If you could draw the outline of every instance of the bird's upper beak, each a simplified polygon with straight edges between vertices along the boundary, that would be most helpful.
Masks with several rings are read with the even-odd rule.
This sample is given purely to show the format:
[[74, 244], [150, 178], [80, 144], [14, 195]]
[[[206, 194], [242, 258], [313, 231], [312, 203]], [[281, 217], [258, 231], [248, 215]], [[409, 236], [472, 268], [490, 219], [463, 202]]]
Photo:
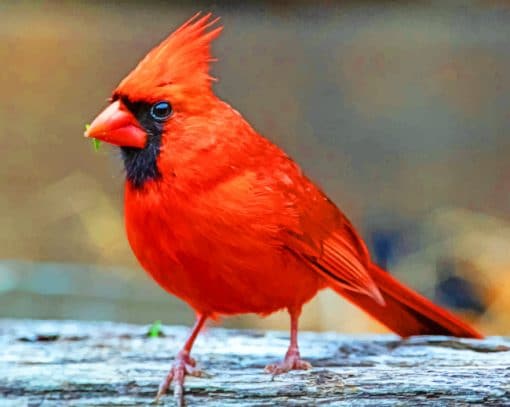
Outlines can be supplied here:
[[118, 100], [113, 102], [100, 113], [92, 122], [84, 134], [85, 137], [94, 138], [114, 145], [128, 147], [144, 148], [146, 144], [147, 134], [140, 126], [134, 116]]

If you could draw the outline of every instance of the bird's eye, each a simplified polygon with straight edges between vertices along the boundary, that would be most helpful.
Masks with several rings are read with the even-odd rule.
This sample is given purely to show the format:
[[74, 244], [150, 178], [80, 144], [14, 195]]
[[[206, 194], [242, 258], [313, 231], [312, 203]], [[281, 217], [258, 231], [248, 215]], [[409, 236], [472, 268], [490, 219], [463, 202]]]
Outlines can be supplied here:
[[170, 116], [172, 112], [172, 109], [171, 104], [165, 101], [160, 101], [151, 106], [150, 113], [151, 117], [155, 120], [159, 122], [162, 122], [166, 120]]

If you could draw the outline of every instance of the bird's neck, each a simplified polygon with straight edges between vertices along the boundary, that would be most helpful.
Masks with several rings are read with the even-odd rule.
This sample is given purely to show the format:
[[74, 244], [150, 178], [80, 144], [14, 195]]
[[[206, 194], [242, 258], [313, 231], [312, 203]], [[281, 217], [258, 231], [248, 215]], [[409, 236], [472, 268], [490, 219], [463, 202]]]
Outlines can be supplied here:
[[148, 181], [160, 179], [162, 175], [159, 170], [157, 164], [157, 158], [159, 154], [160, 145], [159, 141], [154, 143], [149, 142], [148, 147], [141, 149], [130, 147], [121, 147], [121, 153], [126, 173], [126, 178], [135, 188], [139, 189], [143, 188]]

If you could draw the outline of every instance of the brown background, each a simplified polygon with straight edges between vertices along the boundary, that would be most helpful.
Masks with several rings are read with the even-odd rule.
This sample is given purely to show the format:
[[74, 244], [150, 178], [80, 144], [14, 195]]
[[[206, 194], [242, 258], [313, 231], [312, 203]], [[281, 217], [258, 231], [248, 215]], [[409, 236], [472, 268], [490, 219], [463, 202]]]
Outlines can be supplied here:
[[[243, 7], [225, 3], [165, 2], [5, 2], [0, 3], [0, 140], [2, 144], [0, 166], [0, 298], [0, 316], [51, 318], [113, 319], [137, 322], [163, 321], [188, 323], [193, 316], [186, 306], [162, 293], [139, 268], [124, 237], [122, 210], [123, 170], [116, 151], [104, 145], [97, 154], [82, 136], [84, 126], [102, 109], [112, 89], [149, 49], [198, 10], [212, 10], [222, 17], [225, 31], [213, 48], [219, 61], [214, 67], [217, 93], [237, 108], [258, 130], [286, 149], [347, 213], [374, 249], [380, 235], [391, 248], [386, 264], [402, 278], [437, 301], [446, 303], [489, 332], [510, 333], [510, 324], [505, 317], [510, 287], [510, 184], [508, 180], [510, 148], [510, 9], [504, 1], [427, 3], [411, 6], [404, 2], [299, 2], [295, 3], [245, 2]], [[325, 293], [307, 308], [303, 326], [310, 329], [361, 331], [380, 329], [332, 293]], [[437, 292], [446, 268], [467, 283], [479, 307], [460, 307]], [[278, 315], [263, 321], [255, 317], [229, 319], [228, 324], [247, 326], [259, 324], [284, 328], [286, 317]], [[453, 289], [461, 297], [466, 297], [462, 290]]]

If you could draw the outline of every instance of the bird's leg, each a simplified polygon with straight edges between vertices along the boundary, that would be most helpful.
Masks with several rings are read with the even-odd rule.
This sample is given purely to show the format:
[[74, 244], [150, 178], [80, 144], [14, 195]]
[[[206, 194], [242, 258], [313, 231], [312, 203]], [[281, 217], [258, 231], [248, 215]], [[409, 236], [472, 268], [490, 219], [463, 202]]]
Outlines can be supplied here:
[[196, 364], [195, 360], [189, 356], [194, 342], [197, 336], [207, 319], [207, 315], [198, 315], [194, 326], [191, 333], [184, 346], [178, 354], [167, 376], [160, 385], [156, 398], [157, 402], [168, 390], [173, 380], [174, 384], [174, 396], [179, 406], [183, 405], [184, 385], [185, 376], [188, 375], [199, 377], [204, 375], [201, 371], [195, 368]]
[[277, 363], [266, 366], [265, 371], [274, 375], [275, 375], [287, 372], [291, 370], [306, 370], [311, 368], [311, 364], [305, 361], [300, 359], [300, 355], [297, 338], [298, 330], [298, 322], [301, 311], [301, 309], [288, 309], [291, 319], [290, 340], [290, 344], [284, 359], [282, 362]]

